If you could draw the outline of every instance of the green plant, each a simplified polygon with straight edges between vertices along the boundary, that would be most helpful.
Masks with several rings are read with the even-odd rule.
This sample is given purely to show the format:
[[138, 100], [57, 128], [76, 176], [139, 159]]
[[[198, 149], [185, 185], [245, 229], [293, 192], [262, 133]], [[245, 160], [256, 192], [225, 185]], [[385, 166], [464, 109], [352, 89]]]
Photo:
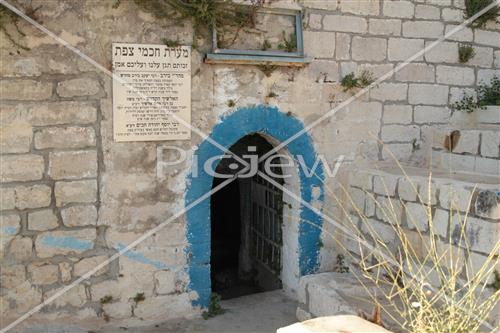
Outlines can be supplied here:
[[374, 81], [372, 73], [367, 70], [363, 70], [360, 75], [359, 77], [359, 81], [360, 87], [365, 87], [373, 83]]
[[341, 86], [344, 87], [344, 91], [347, 91], [353, 88], [359, 87], [359, 79], [354, 76], [356, 75], [352, 72], [343, 77], [341, 81]]
[[289, 36], [289, 39], [287, 39], [285, 31], [283, 31], [283, 41], [278, 45], [278, 49], [288, 52], [295, 52], [297, 49], [297, 42], [296, 38], [297, 38], [295, 33], [291, 33]]
[[145, 300], [145, 296], [144, 292], [140, 292], [142, 293], [138, 293], [134, 296], [133, 300], [136, 304], [136, 305], [140, 302], [141, 302]]
[[475, 91], [475, 96], [465, 93], [461, 100], [453, 103], [451, 107], [455, 110], [464, 111], [470, 113], [478, 109], [483, 109], [489, 105], [500, 105], [500, 79], [495, 76], [491, 80], [489, 85], [483, 83], [478, 86]]
[[263, 42], [261, 49], [263, 51], [265, 51], [271, 48], [272, 46], [270, 42], [269, 42], [266, 38]]
[[257, 65], [257, 68], [263, 72], [266, 77], [270, 77], [272, 74], [278, 67], [277, 65], [267, 64], [260, 64], [262, 65]]
[[[480, 11], [495, 2], [495, 0], [465, 0], [465, 18], [467, 19], [473, 16]], [[483, 26], [487, 21], [491, 20], [495, 20], [500, 10], [498, 4], [483, 14], [474, 21], [470, 23], [470, 26], [474, 28], [479, 28]]]
[[216, 293], [212, 293], [210, 297], [210, 302], [207, 311], [202, 312], [202, 317], [206, 320], [208, 319], [224, 313], [225, 311], [221, 306], [220, 304], [221, 296]]
[[102, 304], [106, 304], [111, 302], [113, 301], [113, 297], [111, 295], [107, 295], [105, 296], [100, 299], [100, 303]]
[[459, 60], [460, 63], [466, 63], [475, 56], [475, 51], [473, 47], [470, 44], [466, 43], [460, 43], [458, 48]]
[[227, 106], [231, 108], [235, 106], [236, 104], [234, 100], [231, 99], [227, 101]]
[[270, 98], [274, 98], [279, 96], [279, 95], [272, 91], [268, 93], [267, 97]]
[[349, 271], [349, 267], [345, 265], [345, 256], [342, 254], [338, 254], [336, 258], [336, 266], [334, 267], [334, 271], [340, 273], [348, 273]]
[[163, 44], [169, 47], [179, 47], [181, 45], [179, 39], [173, 40], [165, 38], [162, 38], [161, 40]]
[[235, 41], [240, 30], [245, 27], [253, 27], [255, 24], [255, 18], [257, 10], [262, 6], [264, 0], [251, 0], [250, 5], [244, 5], [228, 0], [221, 0], [217, 1], [207, 0], [133, 0], [142, 10], [152, 13], [156, 17], [160, 19], [172, 19], [181, 22], [187, 19], [191, 20], [196, 34], [203, 34], [207, 35], [211, 28], [216, 29], [221, 42], [226, 39], [226, 34], [232, 33], [232, 41], [227, 44], [231, 45]]
[[494, 273], [494, 280], [491, 284], [491, 286], [495, 291], [499, 291], [500, 289], [500, 272], [497, 270], [495, 270]]

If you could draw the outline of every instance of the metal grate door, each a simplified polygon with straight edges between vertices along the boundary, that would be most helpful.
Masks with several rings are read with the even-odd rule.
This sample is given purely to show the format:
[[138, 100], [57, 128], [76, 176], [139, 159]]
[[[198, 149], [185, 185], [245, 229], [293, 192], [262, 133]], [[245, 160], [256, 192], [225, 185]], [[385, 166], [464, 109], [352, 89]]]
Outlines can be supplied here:
[[[281, 254], [282, 256], [282, 227], [283, 195], [281, 190], [261, 177], [257, 175], [251, 179], [251, 197], [252, 205], [250, 233], [250, 241], [251, 247], [250, 252], [253, 259], [279, 280], [282, 267]], [[281, 183], [281, 179], [275, 179]]]

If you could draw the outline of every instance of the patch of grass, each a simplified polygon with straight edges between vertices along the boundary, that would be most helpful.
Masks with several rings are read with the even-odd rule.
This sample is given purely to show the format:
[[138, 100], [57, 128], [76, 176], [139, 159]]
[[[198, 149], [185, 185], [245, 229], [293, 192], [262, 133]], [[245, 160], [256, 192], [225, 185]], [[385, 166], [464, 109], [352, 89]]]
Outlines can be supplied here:
[[136, 304], [136, 305], [140, 302], [141, 302], [145, 300], [145, 296], [144, 292], [140, 292], [142, 293], [138, 293], [134, 296], [133, 300]]
[[465, 93], [460, 101], [453, 103], [451, 107], [455, 110], [464, 111], [470, 113], [478, 109], [485, 109], [486, 106], [491, 105], [500, 105], [500, 79], [495, 76], [491, 80], [489, 85], [483, 83], [478, 86], [475, 91], [476, 96]]
[[465, 43], [460, 43], [458, 48], [459, 60], [460, 63], [466, 63], [476, 55], [475, 51], [471, 44]]
[[279, 96], [279, 95], [272, 91], [268, 93], [267, 97], [270, 98], [274, 98]]
[[107, 295], [105, 296], [100, 299], [100, 303], [103, 304], [111, 303], [113, 301], [113, 297], [111, 295]]
[[270, 77], [272, 74], [278, 67], [277, 65], [267, 64], [261, 64], [263, 65], [258, 65], [257, 68], [263, 72], [266, 77]]
[[344, 91], [347, 91], [354, 88], [362, 88], [367, 86], [373, 83], [373, 75], [368, 70], [364, 70], [360, 73], [359, 77], [356, 77], [354, 73], [352, 72], [344, 76], [341, 81], [341, 86], [344, 87]]
[[227, 106], [231, 108], [235, 106], [236, 104], [234, 100], [231, 99], [227, 101]]
[[225, 310], [221, 307], [220, 303], [221, 297], [220, 295], [216, 293], [212, 293], [210, 297], [210, 302], [207, 311], [202, 312], [202, 317], [206, 320], [221, 314], [225, 313]]
[[288, 52], [295, 52], [297, 49], [297, 42], [296, 38], [297, 38], [295, 33], [290, 34], [288, 39], [287, 39], [285, 31], [283, 31], [283, 41], [278, 45], [278, 49]]
[[[236, 39], [240, 30], [246, 27], [251, 27], [255, 26], [255, 19], [257, 10], [262, 6], [264, 0], [251, 0], [249, 5], [243, 5], [230, 0], [213, 1], [211, 0], [134, 0], [135, 3], [143, 10], [152, 14], [159, 19], [165, 19], [174, 20], [180, 23], [185, 20], [191, 20], [196, 34], [203, 35], [207, 35], [211, 28], [216, 28], [218, 35], [222, 40], [231, 39], [232, 41], [226, 44], [231, 45]], [[229, 39], [225, 36], [229, 34], [233, 35]]]
[[263, 42], [261, 49], [263, 51], [265, 51], [271, 48], [272, 46], [270, 42], [269, 42], [266, 38]]
[[[465, 0], [465, 18], [468, 19], [486, 7], [495, 2], [495, 0]], [[483, 14], [469, 25], [474, 28], [478, 28], [482, 27], [490, 20], [495, 20], [500, 11], [500, 7], [497, 5], [492, 8]]]

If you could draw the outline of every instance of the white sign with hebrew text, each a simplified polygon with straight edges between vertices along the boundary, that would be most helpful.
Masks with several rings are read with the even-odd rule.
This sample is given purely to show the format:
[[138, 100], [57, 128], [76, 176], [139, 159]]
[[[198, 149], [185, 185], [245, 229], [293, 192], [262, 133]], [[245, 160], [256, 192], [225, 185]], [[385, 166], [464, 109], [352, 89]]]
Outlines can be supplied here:
[[131, 141], [146, 141], [181, 140], [190, 139], [191, 105], [191, 47], [187, 46], [173, 47], [168, 47], [164, 45], [113, 43], [112, 48], [113, 73], [124, 82], [113, 79], [113, 126], [114, 140], [118, 142]]

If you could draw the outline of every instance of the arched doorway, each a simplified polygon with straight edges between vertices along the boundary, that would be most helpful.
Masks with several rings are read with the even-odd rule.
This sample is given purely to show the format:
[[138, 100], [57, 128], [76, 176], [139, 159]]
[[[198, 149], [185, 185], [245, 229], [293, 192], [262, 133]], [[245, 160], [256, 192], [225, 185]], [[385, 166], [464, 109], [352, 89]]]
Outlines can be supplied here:
[[[266, 179], [258, 175], [242, 178], [238, 178], [211, 196], [211, 257], [210, 261], [211, 275], [211, 290], [221, 295], [223, 300], [254, 293], [282, 288], [281, 274], [282, 270], [283, 220], [283, 192], [276, 184], [284, 185], [284, 180], [280, 176], [283, 172], [280, 166], [274, 166], [272, 172], [274, 185]], [[258, 134], [249, 134], [230, 147], [230, 151], [241, 157], [246, 154], [251, 154], [259, 158], [273, 149], [272, 145], [264, 138]], [[238, 164], [235, 159], [223, 159], [217, 166], [213, 184], [213, 189], [225, 180], [225, 175], [234, 175], [236, 171], [229, 166]], [[259, 170], [265, 172], [264, 161], [259, 163]]]
[[[185, 248], [186, 258], [186, 270], [189, 277], [188, 289], [193, 295], [192, 306], [208, 307], [212, 290], [211, 276], [211, 191], [213, 184], [213, 175], [204, 170], [205, 162], [222, 154], [221, 150], [209, 140], [205, 140], [195, 149], [191, 173], [187, 176], [184, 202], [186, 209], [186, 234], [187, 244]], [[298, 281], [301, 276], [316, 272], [319, 266], [319, 243], [322, 218], [295, 199], [287, 197], [284, 192], [284, 214], [289, 220], [283, 223], [283, 245], [281, 278], [284, 290], [293, 296], [298, 287]], [[304, 129], [304, 124], [293, 116], [280, 112], [276, 107], [256, 106], [238, 110], [222, 118], [218, 124], [213, 127], [210, 138], [227, 149], [249, 134], [258, 134], [275, 146]], [[323, 168], [317, 157], [311, 136], [306, 132], [290, 142], [280, 152], [284, 151], [296, 161], [300, 159], [304, 167], [293, 166], [294, 178], [283, 187], [309, 204], [321, 209], [324, 200], [323, 183]], [[309, 169], [316, 169], [313, 177], [306, 175]]]

